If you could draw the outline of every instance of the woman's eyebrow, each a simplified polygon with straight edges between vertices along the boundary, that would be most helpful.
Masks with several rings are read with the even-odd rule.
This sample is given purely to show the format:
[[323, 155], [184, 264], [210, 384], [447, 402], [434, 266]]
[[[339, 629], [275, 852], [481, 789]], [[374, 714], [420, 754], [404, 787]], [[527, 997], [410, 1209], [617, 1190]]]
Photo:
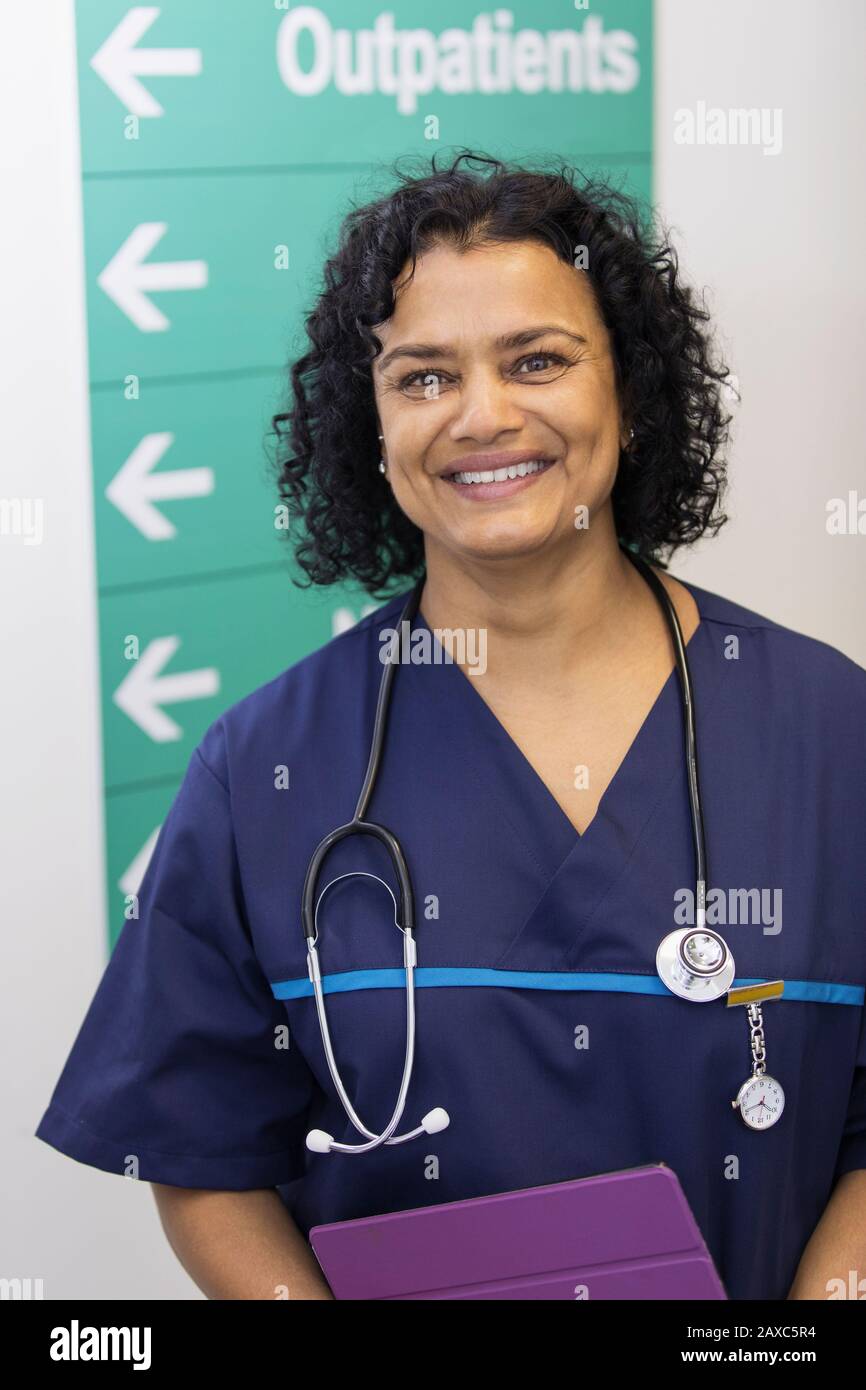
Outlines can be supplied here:
[[[505, 350], [527, 345], [546, 334], [555, 333], [568, 337], [578, 345], [588, 346], [588, 339], [560, 325], [542, 325], [530, 327], [513, 333], [502, 335], [493, 341], [494, 348]], [[454, 349], [447, 345], [415, 343], [402, 345], [393, 349], [382, 357], [379, 362], [379, 370], [383, 371], [394, 360], [405, 357], [426, 358], [447, 358], [456, 355]]]

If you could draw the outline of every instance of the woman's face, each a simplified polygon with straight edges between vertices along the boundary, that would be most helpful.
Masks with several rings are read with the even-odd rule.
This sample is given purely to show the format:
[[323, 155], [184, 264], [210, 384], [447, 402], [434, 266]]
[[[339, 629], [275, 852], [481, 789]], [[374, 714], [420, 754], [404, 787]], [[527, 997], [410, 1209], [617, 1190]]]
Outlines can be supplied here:
[[[585, 273], [561, 261], [550, 248], [530, 241], [476, 249], [463, 254], [443, 245], [418, 258], [414, 278], [398, 292], [394, 315], [376, 329], [384, 349], [373, 365], [374, 390], [389, 478], [398, 505], [425, 534], [428, 545], [438, 543], [457, 558], [491, 560], [536, 553], [543, 548], [574, 543], [575, 534], [607, 503], [627, 434], [620, 412], [610, 342]], [[492, 483], [476, 477], [493, 471], [497, 475]]]

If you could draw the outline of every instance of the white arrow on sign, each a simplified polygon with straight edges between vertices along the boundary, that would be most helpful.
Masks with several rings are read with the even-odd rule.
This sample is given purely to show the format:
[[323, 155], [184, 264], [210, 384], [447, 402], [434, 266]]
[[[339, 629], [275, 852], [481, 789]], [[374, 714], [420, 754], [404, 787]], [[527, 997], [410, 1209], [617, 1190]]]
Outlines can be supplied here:
[[160, 674], [180, 646], [180, 637], [167, 636], [151, 641], [113, 694], [113, 702], [153, 740], [159, 743], [181, 739], [183, 732], [182, 728], [161, 709], [160, 705], [210, 696], [219, 691], [219, 672], [213, 667], [166, 675]]
[[208, 266], [204, 260], [147, 263], [146, 258], [166, 232], [168, 224], [163, 222], [139, 223], [97, 277], [97, 283], [122, 312], [143, 332], [165, 331], [171, 322], [147, 297], [147, 291], [201, 289], [208, 284]]
[[118, 881], [118, 886], [124, 896], [132, 896], [137, 895], [154, 850], [161, 826], [158, 825], [152, 832]]
[[202, 52], [196, 48], [138, 49], [136, 44], [160, 14], [159, 7], [137, 6], [129, 11], [90, 60], [91, 66], [131, 114], [141, 117], [156, 117], [164, 114], [164, 109], [140, 81], [137, 76], [195, 76], [202, 72]]
[[163, 540], [173, 538], [177, 533], [177, 528], [152, 502], [202, 496], [213, 493], [215, 483], [213, 469], [206, 467], [179, 469], [155, 474], [151, 472], [175, 439], [171, 432], [154, 432], [143, 437], [125, 461], [106, 489], [105, 496], [148, 540]]

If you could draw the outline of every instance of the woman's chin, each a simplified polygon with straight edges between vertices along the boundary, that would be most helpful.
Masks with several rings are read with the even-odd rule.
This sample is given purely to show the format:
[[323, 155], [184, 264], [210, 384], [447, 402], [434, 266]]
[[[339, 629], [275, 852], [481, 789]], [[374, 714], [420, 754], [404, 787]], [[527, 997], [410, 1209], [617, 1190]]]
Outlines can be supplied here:
[[491, 519], [487, 524], [464, 528], [458, 533], [451, 536], [448, 548], [470, 560], [507, 561], [538, 553], [554, 542], [557, 530], [556, 524], [550, 521], [546, 524], [535, 518], [531, 524], [517, 525], [496, 523]]

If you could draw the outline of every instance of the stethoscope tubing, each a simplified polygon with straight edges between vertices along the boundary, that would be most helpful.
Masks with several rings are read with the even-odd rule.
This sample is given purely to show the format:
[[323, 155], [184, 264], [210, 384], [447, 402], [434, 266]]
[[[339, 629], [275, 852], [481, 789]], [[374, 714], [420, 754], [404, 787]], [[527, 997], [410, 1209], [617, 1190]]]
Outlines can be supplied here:
[[[379, 771], [390, 705], [391, 686], [395, 677], [397, 663], [389, 660], [385, 665], [379, 688], [373, 731], [366, 772], [358, 798], [353, 819], [354, 823], [364, 820]], [[402, 650], [404, 623], [411, 623], [417, 614], [426, 577], [426, 572], [416, 582], [403, 608], [397, 629]]]
[[406, 1044], [403, 1073], [396, 1104], [390, 1119], [380, 1134], [366, 1127], [357, 1114], [342, 1080], [334, 1053], [325, 1006], [316, 946], [311, 944], [308, 953], [312, 966], [310, 972], [325, 1055], [330, 1074], [349, 1119], [357, 1131], [368, 1139], [368, 1143], [360, 1145], [348, 1145], [332, 1140], [330, 1144], [330, 1151], [359, 1154], [367, 1152], [384, 1144], [394, 1144], [406, 1142], [424, 1133], [423, 1126], [399, 1136], [393, 1135], [404, 1112], [414, 1062], [415, 1036], [414, 943], [409, 932], [408, 936], [412, 949], [406, 962]]
[[[366, 818], [381, 762], [397, 660], [386, 661], [379, 687], [367, 766], [352, 820], [330, 832], [317, 847], [309, 863], [302, 896], [302, 915], [307, 948], [308, 967], [327, 1066], [341, 1103], [354, 1129], [368, 1141], [357, 1146], [341, 1143], [319, 1132], [319, 1137], [327, 1142], [327, 1151], [354, 1154], [369, 1152], [381, 1146], [404, 1143], [428, 1131], [424, 1124], [399, 1136], [395, 1132], [404, 1112], [414, 1064], [415, 1048], [415, 986], [414, 895], [408, 866], [397, 837], [383, 826]], [[331, 881], [314, 903], [317, 880], [324, 859], [336, 844], [354, 834], [367, 834], [382, 841], [393, 863], [399, 886], [399, 905], [389, 887], [395, 907], [395, 924], [403, 935], [406, 988], [406, 1042], [402, 1077], [395, 1107], [387, 1124], [379, 1134], [362, 1123], [343, 1083], [335, 1056], [325, 1006], [317, 948], [319, 903], [332, 884], [355, 874], [344, 874]], [[672, 640], [682, 694], [688, 790], [696, 873], [697, 926], [704, 928], [707, 874], [705, 841], [698, 764], [694, 699], [688, 661], [680, 623], [670, 596], [647, 562], [624, 546], [625, 554], [648, 584], [662, 608]], [[405, 603], [398, 624], [401, 653], [406, 627], [417, 614], [426, 577], [422, 573]]]
[[699, 775], [696, 730], [695, 703], [689, 665], [681, 627], [673, 602], [661, 582], [648, 564], [631, 550], [624, 548], [624, 552], [657, 597], [667, 622], [674, 649], [675, 661], [681, 688], [684, 714], [684, 734], [687, 778], [694, 852], [696, 885], [696, 925], [701, 928], [705, 923], [707, 868], [706, 845]]

